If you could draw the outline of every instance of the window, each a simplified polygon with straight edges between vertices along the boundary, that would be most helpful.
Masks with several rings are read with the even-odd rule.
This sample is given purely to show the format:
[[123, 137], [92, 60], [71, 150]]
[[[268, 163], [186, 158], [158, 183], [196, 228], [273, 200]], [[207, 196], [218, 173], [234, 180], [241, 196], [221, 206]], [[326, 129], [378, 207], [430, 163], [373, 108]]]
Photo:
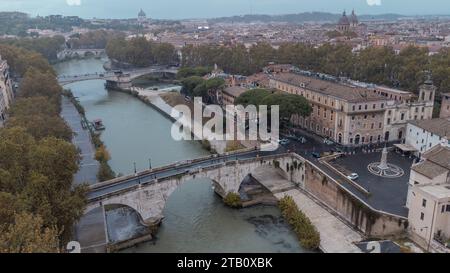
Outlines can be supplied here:
[[362, 110], [362, 106], [360, 104], [358, 108], [360, 110]]
[[444, 213], [445, 211], [445, 205], [442, 205], [441, 209], [441, 213]]
[[352, 110], [355, 111], [355, 105], [353, 105]]
[[401, 120], [403, 121], [405, 117], [405, 114], [403, 112], [401, 115]]
[[376, 107], [376, 104], [373, 104], [373, 109], [377, 108]]
[[422, 201], [422, 207], [424, 207], [425, 209], [426, 205], [427, 201], [428, 200], [424, 199]]
[[446, 211], [449, 212], [450, 212], [450, 205], [446, 205]]
[[424, 218], [424, 213], [422, 212], [420, 216], [420, 220], [422, 220], [423, 222]]
[[384, 103], [382, 103], [381, 106], [381, 108], [384, 108]]
[[368, 109], [368, 105], [366, 103], [365, 108], [366, 111]]
[[352, 120], [355, 120], [355, 116], [352, 116]]
[[367, 119], [367, 115], [364, 115], [364, 119]]
[[390, 109], [388, 112], [388, 115], [391, 115], [392, 113], [392, 111]]
[[391, 119], [389, 117], [387, 120], [387, 121], [388, 126], [391, 122]]
[[379, 125], [379, 129], [383, 128], [382, 127], [382, 123], [380, 121]]

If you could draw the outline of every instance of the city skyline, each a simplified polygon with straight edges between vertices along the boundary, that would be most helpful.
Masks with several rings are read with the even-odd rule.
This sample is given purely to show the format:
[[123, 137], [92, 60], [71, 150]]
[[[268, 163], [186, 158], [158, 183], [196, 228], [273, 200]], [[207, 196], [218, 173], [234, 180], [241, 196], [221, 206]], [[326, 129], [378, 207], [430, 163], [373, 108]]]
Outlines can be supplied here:
[[[86, 18], [134, 18], [141, 7], [146, 12], [148, 17], [160, 19], [178, 19], [222, 17], [249, 14], [267, 14], [271, 15], [310, 12], [316, 11], [320, 12], [341, 13], [345, 10], [350, 11], [354, 9], [360, 14], [369, 14], [373, 15], [391, 13], [406, 15], [443, 15], [450, 14], [450, 2], [443, 0], [431, 0], [426, 2], [416, 1], [411, 6], [411, 1], [403, 0], [392, 1], [382, 0], [342, 0], [338, 1], [322, 0], [313, 1], [307, 0], [281, 0], [277, 1], [269, 0], [245, 0], [216, 1], [196, 0], [189, 1], [173, 0], [162, 1], [154, 0], [149, 1], [139, 0], [131, 0], [124, 6], [123, 1], [91, 0], [44, 0], [39, 2], [28, 0], [0, 0], [0, 11], [21, 11], [26, 12], [33, 16], [55, 14], [74, 15]], [[175, 6], [179, 8], [173, 10]]]

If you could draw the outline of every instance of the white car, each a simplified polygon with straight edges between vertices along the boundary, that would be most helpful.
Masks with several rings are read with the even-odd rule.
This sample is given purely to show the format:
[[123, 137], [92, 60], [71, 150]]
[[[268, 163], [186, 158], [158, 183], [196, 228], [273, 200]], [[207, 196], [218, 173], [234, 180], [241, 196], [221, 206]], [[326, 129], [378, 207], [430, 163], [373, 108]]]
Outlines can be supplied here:
[[356, 173], [353, 173], [348, 176], [346, 177], [349, 179], [353, 181], [357, 180], [359, 177], [360, 176]]

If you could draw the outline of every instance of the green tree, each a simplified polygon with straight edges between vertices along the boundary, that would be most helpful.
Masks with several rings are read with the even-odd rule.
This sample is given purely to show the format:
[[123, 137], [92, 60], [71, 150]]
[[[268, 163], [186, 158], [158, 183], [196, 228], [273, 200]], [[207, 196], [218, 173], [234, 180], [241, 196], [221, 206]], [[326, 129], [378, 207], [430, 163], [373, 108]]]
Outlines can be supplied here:
[[242, 94], [236, 99], [235, 104], [247, 106], [248, 105], [261, 105], [263, 99], [271, 94], [272, 94], [272, 92], [266, 89], [253, 89], [248, 91], [247, 91]]
[[279, 106], [280, 113], [280, 119], [285, 119], [290, 120], [293, 115], [297, 115], [305, 117], [308, 117], [312, 111], [312, 108], [308, 101], [303, 97], [298, 95], [278, 93], [275, 93], [265, 97], [261, 102], [262, 105], [272, 106], [277, 105]]

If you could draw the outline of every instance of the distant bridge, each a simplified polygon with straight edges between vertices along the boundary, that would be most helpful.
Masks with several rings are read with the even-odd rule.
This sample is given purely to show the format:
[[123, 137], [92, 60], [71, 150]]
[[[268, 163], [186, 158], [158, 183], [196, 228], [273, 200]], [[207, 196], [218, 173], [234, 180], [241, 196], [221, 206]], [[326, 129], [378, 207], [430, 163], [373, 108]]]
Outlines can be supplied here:
[[69, 58], [85, 57], [90, 56], [100, 57], [106, 53], [105, 49], [65, 49], [57, 53], [57, 57], [59, 60], [63, 60]]
[[140, 216], [142, 221], [148, 225], [154, 225], [160, 222], [163, 217], [163, 212], [167, 199], [181, 184], [192, 179], [207, 178], [213, 180], [215, 191], [222, 196], [232, 192], [237, 193], [244, 178], [259, 168], [266, 168], [270, 165], [276, 167], [286, 179], [299, 186], [303, 185], [305, 174], [303, 158], [293, 153], [271, 152], [263, 152], [255, 150], [246, 152], [222, 156], [213, 155], [208, 157], [174, 164], [119, 178], [98, 184], [92, 185], [88, 194], [88, 204], [85, 213], [102, 206], [109, 205], [123, 205], [133, 208]]
[[140, 77], [144, 75], [160, 73], [177, 74], [179, 68], [175, 67], [154, 66], [154, 67], [141, 68], [128, 70], [99, 72], [82, 74], [72, 75], [64, 75], [58, 76], [57, 80], [61, 85], [65, 85], [70, 84], [76, 82], [92, 80], [105, 80], [108, 82], [116, 84], [119, 88], [127, 88], [131, 87], [131, 81], [136, 78]]

